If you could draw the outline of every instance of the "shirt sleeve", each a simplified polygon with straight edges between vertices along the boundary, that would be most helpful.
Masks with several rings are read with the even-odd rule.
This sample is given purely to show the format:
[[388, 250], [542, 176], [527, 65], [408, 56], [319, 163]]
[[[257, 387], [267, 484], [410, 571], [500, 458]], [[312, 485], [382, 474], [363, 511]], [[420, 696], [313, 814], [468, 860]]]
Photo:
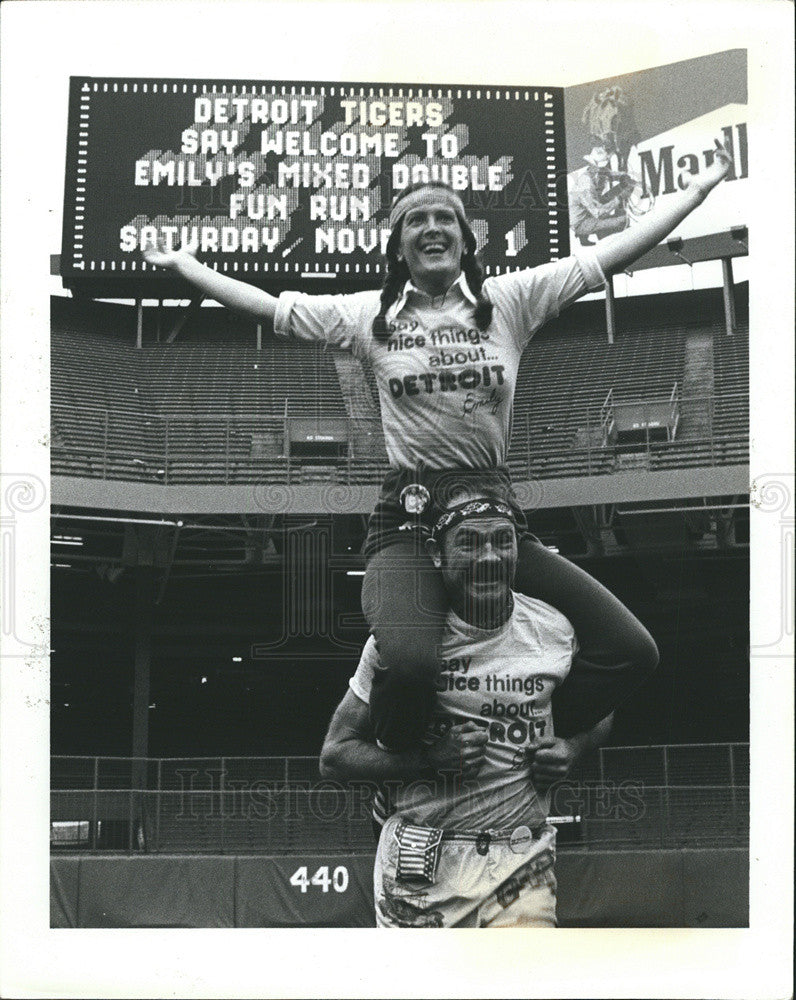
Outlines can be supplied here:
[[378, 311], [378, 293], [369, 292], [337, 295], [310, 294], [294, 291], [286, 291], [279, 294], [274, 322], [275, 335], [283, 338], [326, 342], [358, 354], [370, 337], [372, 321]]
[[375, 668], [378, 663], [379, 659], [374, 637], [370, 636], [364, 647], [355, 674], [349, 679], [349, 686], [355, 695], [362, 701], [369, 705], [372, 684]]
[[585, 248], [573, 255], [535, 268], [513, 272], [486, 280], [483, 289], [499, 311], [504, 315], [519, 346], [523, 347], [539, 328], [585, 293], [602, 289], [606, 280], [594, 248]]

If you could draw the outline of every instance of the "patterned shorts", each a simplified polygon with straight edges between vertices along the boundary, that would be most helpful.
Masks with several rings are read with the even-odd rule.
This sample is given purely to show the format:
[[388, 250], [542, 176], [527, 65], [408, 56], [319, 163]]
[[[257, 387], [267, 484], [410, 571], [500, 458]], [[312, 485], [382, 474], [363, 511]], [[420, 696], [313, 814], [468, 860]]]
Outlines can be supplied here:
[[409, 871], [396, 833], [403, 838], [403, 819], [395, 814], [385, 822], [379, 841], [374, 870], [374, 891], [377, 926], [382, 927], [556, 927], [555, 828], [544, 825], [521, 850], [512, 847], [507, 836], [452, 838], [443, 839], [427, 850], [436, 852], [433, 863], [428, 859], [423, 873], [421, 864], [417, 872]]
[[[369, 519], [363, 554], [368, 558], [385, 547], [412, 539], [420, 546], [430, 534], [431, 528], [449, 504], [463, 491], [475, 492], [494, 491], [512, 506], [519, 536], [527, 535], [527, 522], [512, 489], [509, 471], [504, 467], [489, 469], [433, 470], [420, 466], [416, 469], [393, 469], [385, 476], [375, 509]], [[405, 494], [418, 492], [413, 488], [420, 485], [427, 493], [418, 505], [423, 509], [412, 512], [412, 502]]]

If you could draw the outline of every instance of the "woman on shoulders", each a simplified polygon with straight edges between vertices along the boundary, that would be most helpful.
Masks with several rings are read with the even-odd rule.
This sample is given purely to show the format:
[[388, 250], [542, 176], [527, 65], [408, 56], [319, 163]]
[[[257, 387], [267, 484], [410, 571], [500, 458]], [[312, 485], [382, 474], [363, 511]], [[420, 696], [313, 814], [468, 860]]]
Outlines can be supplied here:
[[[389, 469], [367, 531], [363, 608], [378, 645], [382, 667], [373, 682], [370, 714], [377, 737], [387, 747], [401, 749], [419, 741], [433, 705], [438, 671], [437, 650], [447, 609], [442, 582], [423, 546], [432, 524], [457, 492], [479, 489], [513, 497], [506, 465], [517, 373], [522, 350], [538, 328], [586, 292], [600, 288], [610, 273], [622, 270], [666, 237], [726, 175], [732, 161], [718, 141], [713, 163], [684, 190], [660, 202], [638, 224], [572, 256], [537, 267], [485, 279], [476, 257], [476, 241], [459, 195], [443, 183], [414, 185], [398, 194], [391, 211], [383, 290], [336, 295], [283, 292], [278, 298], [201, 265], [190, 252], [151, 248], [144, 252], [147, 262], [171, 269], [226, 306], [273, 323], [277, 336], [328, 341], [368, 359], [377, 378]], [[579, 568], [542, 546], [526, 530], [521, 539], [515, 589], [557, 607], [573, 623], [581, 649], [559, 697], [568, 732], [584, 731], [615, 708], [657, 665], [657, 647], [646, 629], [608, 590]], [[524, 514], [514, 502], [518, 522], [525, 527]]]

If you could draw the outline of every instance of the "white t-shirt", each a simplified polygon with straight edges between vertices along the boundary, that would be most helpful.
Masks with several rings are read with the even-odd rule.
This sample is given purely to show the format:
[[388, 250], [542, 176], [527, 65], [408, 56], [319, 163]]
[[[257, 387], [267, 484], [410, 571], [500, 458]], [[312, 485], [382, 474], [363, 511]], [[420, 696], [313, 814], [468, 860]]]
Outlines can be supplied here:
[[[554, 689], [567, 677], [577, 643], [572, 625], [559, 611], [543, 602], [515, 592], [513, 613], [509, 621], [496, 630], [482, 630], [466, 623], [451, 612], [441, 647], [442, 672], [436, 707], [428, 732], [428, 743], [438, 739], [451, 725], [474, 719], [488, 729], [484, 766], [475, 778], [464, 781], [450, 776], [394, 784], [382, 792], [375, 812], [398, 812], [417, 824], [462, 830], [506, 829], [525, 824], [532, 828], [547, 820], [548, 798], [537, 793], [530, 778], [530, 753], [537, 738], [554, 735], [550, 700]], [[368, 704], [378, 653], [372, 635], [365, 646], [357, 669], [349, 684], [354, 694]]]
[[486, 331], [477, 330], [474, 318], [474, 298], [462, 274], [445, 296], [432, 298], [409, 283], [386, 316], [391, 336], [385, 341], [374, 338], [371, 325], [379, 309], [379, 290], [340, 295], [310, 295], [291, 291], [280, 294], [274, 328], [279, 336], [325, 341], [349, 350], [370, 363], [377, 379], [388, 459], [392, 467], [413, 468], [421, 461], [431, 469], [462, 468], [491, 468], [505, 464], [510, 441], [513, 401], [521, 352], [536, 330], [587, 291], [601, 288], [605, 280], [594, 250], [585, 249], [577, 255], [537, 267], [485, 279], [482, 290], [494, 307], [492, 323]]

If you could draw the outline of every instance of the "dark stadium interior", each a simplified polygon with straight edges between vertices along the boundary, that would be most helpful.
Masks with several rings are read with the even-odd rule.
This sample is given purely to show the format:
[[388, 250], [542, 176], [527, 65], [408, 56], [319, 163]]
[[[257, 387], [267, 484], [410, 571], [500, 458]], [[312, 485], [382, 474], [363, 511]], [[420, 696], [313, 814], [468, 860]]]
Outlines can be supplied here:
[[[153, 619], [149, 736], [151, 756], [317, 754], [333, 709], [344, 692], [366, 634], [363, 626], [329, 627], [326, 638], [283, 634], [284, 573], [279, 570], [269, 572], [204, 575], [194, 578], [173, 577]], [[662, 662], [654, 678], [619, 711], [612, 738], [613, 744], [748, 741], [748, 562], [745, 552], [655, 555], [644, 558], [624, 556], [580, 561], [638, 614], [656, 637]], [[52, 753], [59, 754], [129, 755], [132, 718], [133, 653], [131, 611], [135, 606], [135, 575], [128, 571], [113, 583], [94, 572], [79, 573], [55, 569], [53, 578]], [[334, 615], [357, 617], [360, 577], [347, 578], [344, 571], [334, 574]], [[333, 635], [349, 645], [339, 649]]]

